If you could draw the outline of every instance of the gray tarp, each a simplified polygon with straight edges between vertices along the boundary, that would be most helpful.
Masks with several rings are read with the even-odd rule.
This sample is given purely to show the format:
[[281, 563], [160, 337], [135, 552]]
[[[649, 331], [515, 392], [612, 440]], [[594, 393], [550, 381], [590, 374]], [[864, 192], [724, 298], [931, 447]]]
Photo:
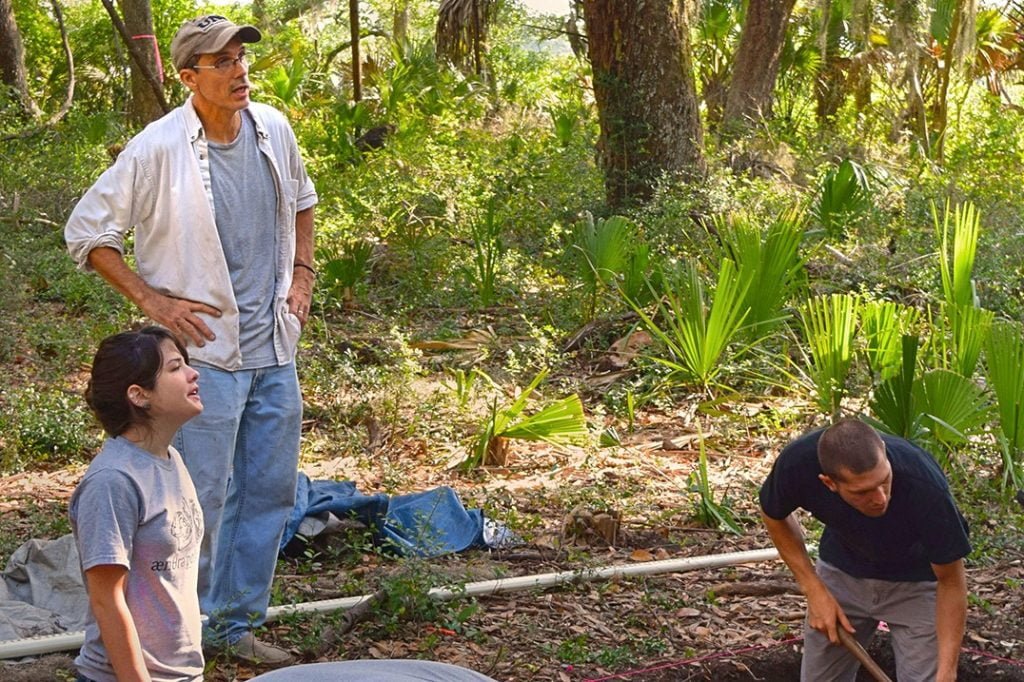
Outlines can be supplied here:
[[56, 540], [30, 540], [17, 549], [10, 558], [2, 574], [0, 585], [0, 641], [55, 634], [84, 628], [88, 605], [88, 599], [82, 580], [78, 552], [72, 535], [68, 534]]

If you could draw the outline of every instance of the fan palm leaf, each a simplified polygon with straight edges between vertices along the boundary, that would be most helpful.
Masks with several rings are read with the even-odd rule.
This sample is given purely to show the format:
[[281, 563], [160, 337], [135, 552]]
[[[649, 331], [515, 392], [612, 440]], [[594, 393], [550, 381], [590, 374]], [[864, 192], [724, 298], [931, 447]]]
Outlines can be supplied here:
[[988, 381], [995, 395], [1000, 421], [1000, 429], [1009, 446], [1016, 453], [1024, 452], [1024, 330], [1018, 323], [1000, 322], [992, 327], [985, 345], [986, 364]]
[[821, 411], [834, 417], [839, 414], [842, 400], [847, 391], [846, 385], [854, 354], [854, 336], [861, 298], [852, 294], [832, 294], [812, 298], [799, 310], [802, 330], [811, 352], [808, 374], [814, 384], [817, 404]]
[[718, 217], [714, 223], [724, 250], [723, 256], [735, 260], [741, 280], [750, 282], [743, 303], [750, 310], [745, 321], [750, 336], [755, 338], [764, 334], [789, 316], [783, 312], [783, 307], [800, 281], [805, 260], [800, 256], [799, 249], [804, 236], [806, 217], [796, 208], [781, 212], [764, 230], [745, 215], [735, 215], [728, 218]]
[[653, 359], [707, 388], [712, 384], [720, 371], [722, 356], [740, 328], [747, 313], [743, 298], [750, 283], [742, 280], [734, 262], [725, 258], [719, 265], [717, 284], [710, 297], [706, 294], [699, 268], [695, 262], [689, 261], [683, 264], [673, 277], [663, 277], [665, 292], [658, 305], [659, 315], [665, 326], [660, 326], [635, 301], [629, 301], [630, 306], [638, 313], [645, 328], [666, 346], [672, 357]]
[[[914, 398], [924, 416], [923, 423], [932, 441], [946, 449], [947, 453], [954, 448], [967, 442], [970, 436], [979, 431], [987, 421], [989, 414], [989, 407], [981, 387], [969, 379], [955, 372], [943, 369], [934, 369], [924, 374], [920, 382], [916, 384]], [[945, 465], [949, 464], [947, 455]]]
[[915, 335], [908, 334], [901, 337], [901, 359], [898, 373], [885, 380], [875, 389], [870, 405], [873, 417], [872, 422], [883, 430], [911, 441], [920, 435], [922, 414], [914, 399], [914, 389], [919, 338]]
[[[865, 342], [865, 355], [872, 373], [883, 381], [893, 378], [901, 372], [902, 366], [901, 360], [904, 336], [912, 330], [918, 321], [919, 313], [916, 309], [893, 302], [872, 300], [865, 302], [861, 309], [861, 329]], [[916, 355], [916, 343], [914, 349]]]
[[951, 212], [949, 199], [947, 200], [941, 224], [935, 204], [931, 206], [936, 234], [940, 242], [939, 263], [945, 301], [952, 306], [976, 306], [977, 302], [972, 278], [980, 229], [980, 215], [972, 203], [956, 206]]

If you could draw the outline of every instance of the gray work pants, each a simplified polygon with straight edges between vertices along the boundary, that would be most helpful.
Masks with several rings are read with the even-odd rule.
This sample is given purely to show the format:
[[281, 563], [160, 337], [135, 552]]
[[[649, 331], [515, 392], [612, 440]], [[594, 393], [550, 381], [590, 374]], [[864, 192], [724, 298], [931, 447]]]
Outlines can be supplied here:
[[[900, 582], [855, 578], [819, 559], [815, 571], [837, 600], [856, 632], [855, 637], [865, 648], [881, 620], [886, 623], [891, 633], [899, 682], [925, 682], [934, 679], [937, 673], [937, 641], [935, 617], [936, 582]], [[832, 645], [827, 636], [811, 628], [804, 622], [805, 648], [801, 671], [801, 682], [854, 682], [860, 663], [841, 645]]]

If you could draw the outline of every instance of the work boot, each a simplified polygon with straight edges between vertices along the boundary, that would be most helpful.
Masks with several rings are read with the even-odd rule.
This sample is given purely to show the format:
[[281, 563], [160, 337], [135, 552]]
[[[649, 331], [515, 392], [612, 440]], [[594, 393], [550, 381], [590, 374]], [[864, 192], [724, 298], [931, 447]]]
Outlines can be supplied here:
[[285, 649], [263, 642], [256, 638], [252, 631], [248, 631], [239, 640], [220, 649], [217, 653], [226, 655], [230, 659], [255, 666], [277, 668], [289, 665], [293, 662], [293, 658]]

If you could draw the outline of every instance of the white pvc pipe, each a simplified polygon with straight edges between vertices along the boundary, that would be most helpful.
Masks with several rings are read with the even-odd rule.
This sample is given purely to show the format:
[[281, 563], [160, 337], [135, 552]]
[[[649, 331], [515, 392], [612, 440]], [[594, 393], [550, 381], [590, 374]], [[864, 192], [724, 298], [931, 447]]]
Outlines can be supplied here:
[[[779, 557], [776, 549], [764, 549], [619, 565], [516, 577], [469, 583], [462, 587], [432, 588], [428, 594], [432, 599], [443, 601], [465, 596], [481, 596], [519, 590], [549, 587], [569, 582], [585, 582], [602, 579], [687, 571], [774, 560]], [[84, 640], [84, 632], [77, 631], [28, 639], [0, 641], [0, 659], [24, 657], [80, 648]], [[318, 613], [349, 609], [372, 597], [372, 595], [317, 601], [271, 607], [268, 611], [266, 621], [272, 621], [286, 614], [307, 613]]]

